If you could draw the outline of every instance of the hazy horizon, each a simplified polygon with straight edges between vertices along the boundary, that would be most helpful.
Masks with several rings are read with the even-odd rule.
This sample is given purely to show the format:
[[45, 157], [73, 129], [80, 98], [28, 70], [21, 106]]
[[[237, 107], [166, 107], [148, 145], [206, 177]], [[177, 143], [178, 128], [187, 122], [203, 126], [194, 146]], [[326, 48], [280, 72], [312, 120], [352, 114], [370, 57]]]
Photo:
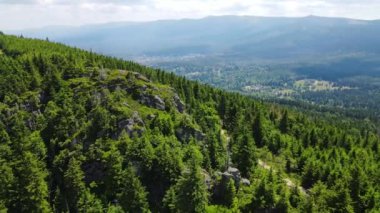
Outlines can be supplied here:
[[116, 0], [107, 1], [97, 0], [93, 1], [87, 0], [0, 0], [0, 5], [2, 9], [0, 13], [0, 30], [7, 31], [40, 28], [51, 26], [79, 26], [91, 24], [100, 24], [118, 22], [144, 22], [161, 20], [198, 19], [210, 16], [234, 15], [243, 16], [278, 17], [303, 17], [311, 15], [323, 17], [336, 17], [360, 20], [375, 20], [380, 19], [380, 1], [372, 0], [366, 0], [359, 3], [353, 0], [312, 0], [307, 2], [299, 0], [286, 0], [282, 1], [274, 0], [265, 1], [261, 0], [248, 1], [238, 0], [190, 0], [186, 1], [182, 0], [134, 0], [130, 1]]
[[113, 21], [94, 23], [87, 23], [78, 25], [72, 24], [74, 25], [65, 24], [49, 25], [37, 27], [24, 28], [16, 29], [12, 29], [6, 30], [0, 29], [7, 33], [11, 33], [20, 31], [37, 30], [48, 28], [66, 28], [64, 27], [71, 28], [78, 28], [86, 26], [92, 26], [112, 24], [117, 24], [138, 23], [138, 24], [142, 23], [146, 23], [170, 21], [193, 20], [200, 20], [209, 18], [214, 17], [247, 17], [270, 18], [301, 18], [299, 19], [310, 17], [328, 18], [333, 19], [343, 19], [359, 21], [380, 21], [380, 18], [376, 19], [362, 19], [334, 16], [330, 17], [326, 16], [321, 16], [315, 15], [309, 14], [311, 15], [299, 16], [267, 16], [245, 15], [210, 15], [202, 17], [196, 18], [181, 18], [165, 19], [134, 21]]

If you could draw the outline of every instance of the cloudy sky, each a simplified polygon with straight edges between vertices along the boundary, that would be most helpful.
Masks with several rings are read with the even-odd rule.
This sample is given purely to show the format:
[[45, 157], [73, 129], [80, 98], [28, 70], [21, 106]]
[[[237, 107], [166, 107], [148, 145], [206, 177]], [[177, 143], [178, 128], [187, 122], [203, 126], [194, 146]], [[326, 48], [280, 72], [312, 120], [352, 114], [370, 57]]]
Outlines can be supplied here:
[[199, 18], [211, 15], [244, 15], [267, 16], [289, 16], [293, 17], [302, 16], [313, 15], [335, 17], [345, 17], [359, 19], [380, 19], [380, 0], [0, 0], [0, 30], [9, 30], [42, 27], [52, 25], [80, 25], [92, 23], [99, 23], [123, 21], [146, 21], [162, 19]]

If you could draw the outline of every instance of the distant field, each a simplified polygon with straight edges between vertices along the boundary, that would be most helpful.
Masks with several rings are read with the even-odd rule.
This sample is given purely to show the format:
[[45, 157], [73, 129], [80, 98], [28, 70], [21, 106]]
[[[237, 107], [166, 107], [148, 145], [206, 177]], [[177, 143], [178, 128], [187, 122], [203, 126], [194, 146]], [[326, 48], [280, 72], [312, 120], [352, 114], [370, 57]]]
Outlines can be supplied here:
[[338, 86], [334, 83], [329, 81], [320, 80], [312, 79], [302, 79], [304, 80], [299, 80], [294, 82], [294, 87], [302, 91], [326, 91], [341, 90], [345, 90], [354, 89], [348, 86]]
[[[264, 99], [301, 101], [315, 105], [331, 107], [356, 111], [361, 111], [364, 117], [369, 117], [380, 121], [380, 109], [377, 107], [380, 102], [380, 78], [373, 71], [368, 73], [362, 72], [357, 76], [353, 76], [351, 71], [347, 73], [334, 66], [335, 62], [330, 65], [285, 64], [269, 64], [231, 63], [218, 63], [195, 61], [182, 61], [178, 62], [174, 61], [170, 61], [152, 64], [148, 64], [185, 76], [190, 79], [196, 80], [228, 90], [238, 92], [255, 97]], [[316, 67], [323, 67], [323, 76], [315, 79], [316, 73], [322, 72]], [[327, 70], [331, 70], [329, 76], [325, 79], [322, 77], [330, 72]], [[371, 70], [377, 69], [372, 66]]]

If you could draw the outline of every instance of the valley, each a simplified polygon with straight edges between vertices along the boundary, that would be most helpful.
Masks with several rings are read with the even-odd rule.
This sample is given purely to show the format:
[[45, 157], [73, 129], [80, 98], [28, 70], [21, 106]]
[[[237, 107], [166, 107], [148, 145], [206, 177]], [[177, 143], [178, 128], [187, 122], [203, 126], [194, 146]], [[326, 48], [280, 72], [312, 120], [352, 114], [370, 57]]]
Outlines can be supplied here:
[[[305, 107], [311, 106], [316, 110], [322, 108], [337, 112], [342, 112], [343, 114], [361, 119], [370, 119], [376, 122], [380, 122], [380, 111], [378, 107], [380, 100], [380, 73], [372, 76], [363, 75], [353, 76], [343, 74], [338, 77], [326, 76], [328, 77], [316, 77], [316, 73], [318, 69], [308, 72], [301, 73], [297, 70], [308, 65], [290, 64], [277, 64], [274, 62], [270, 64], [222, 63], [214, 62], [203, 63], [198, 60], [192, 60], [190, 61], [169, 61], [161, 62], [155, 61], [154, 63], [143, 61], [142, 63], [162, 69], [171, 71], [179, 75], [211, 85], [231, 91], [237, 92], [267, 101], [271, 101], [284, 104], [286, 103], [291, 106], [299, 106], [306, 105]], [[336, 69], [333, 65], [331, 68], [332, 72]]]
[[51, 27], [9, 32], [13, 34], [52, 40], [92, 51], [139, 62], [146, 65], [173, 72], [179, 75], [230, 91], [237, 92], [268, 101], [305, 108], [326, 109], [359, 119], [369, 119], [379, 123], [380, 113], [378, 105], [380, 101], [380, 37], [380, 22], [376, 20], [371, 21], [342, 18], [333, 18], [310, 16], [294, 18], [282, 17], [235, 16], [211, 16], [199, 19], [165, 20], [146, 22], [127, 22], [87, 25], [80, 27]]

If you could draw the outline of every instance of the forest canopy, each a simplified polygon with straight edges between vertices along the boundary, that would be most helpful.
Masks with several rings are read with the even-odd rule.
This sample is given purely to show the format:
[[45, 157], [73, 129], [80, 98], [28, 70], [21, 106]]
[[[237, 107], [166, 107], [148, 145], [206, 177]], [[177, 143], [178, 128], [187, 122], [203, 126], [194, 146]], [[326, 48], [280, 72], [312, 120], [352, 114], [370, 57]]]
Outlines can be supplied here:
[[19, 212], [287, 212], [375, 212], [380, 210], [380, 181], [379, 137], [374, 126], [341, 117], [319, 116], [306, 112], [298, 112], [281, 106], [264, 103], [242, 95], [221, 90], [164, 71], [142, 66], [136, 63], [101, 55], [56, 43], [0, 34], [0, 211]]

